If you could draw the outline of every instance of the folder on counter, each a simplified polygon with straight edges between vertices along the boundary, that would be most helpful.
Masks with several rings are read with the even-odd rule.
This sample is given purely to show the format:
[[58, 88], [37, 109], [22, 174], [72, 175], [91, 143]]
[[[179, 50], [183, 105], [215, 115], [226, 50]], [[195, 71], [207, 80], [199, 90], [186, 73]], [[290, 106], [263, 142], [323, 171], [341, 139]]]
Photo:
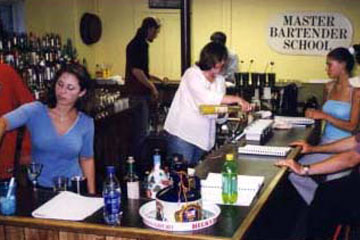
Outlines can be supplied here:
[[[237, 202], [233, 205], [246, 206], [250, 206], [263, 184], [264, 180], [264, 176], [256, 176], [238, 175], [238, 197]], [[208, 177], [204, 180], [201, 180], [201, 193], [203, 201], [210, 202], [218, 204], [224, 204], [222, 200], [222, 175], [219, 173], [209, 173]]]
[[103, 198], [86, 197], [67, 191], [65, 191], [60, 193], [48, 201], [32, 212], [32, 216], [36, 218], [56, 219], [60, 220], [79, 221], [83, 220], [87, 217], [91, 215], [103, 206], [104, 204]]

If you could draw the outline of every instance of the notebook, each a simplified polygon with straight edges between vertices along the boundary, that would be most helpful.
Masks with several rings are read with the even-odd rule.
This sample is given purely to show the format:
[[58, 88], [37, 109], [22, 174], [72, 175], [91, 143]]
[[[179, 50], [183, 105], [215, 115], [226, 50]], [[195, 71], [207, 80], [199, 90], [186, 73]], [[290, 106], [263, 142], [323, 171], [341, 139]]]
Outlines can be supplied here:
[[275, 116], [274, 118], [275, 122], [287, 122], [291, 124], [298, 125], [310, 125], [315, 123], [314, 119], [303, 117], [297, 117], [279, 116]]
[[[264, 180], [264, 176], [258, 176], [238, 175], [238, 197], [237, 202], [233, 205], [244, 206], [250, 206], [260, 190], [263, 184]], [[219, 173], [210, 173], [205, 180], [201, 180], [201, 193], [203, 202], [209, 202], [219, 204], [224, 204], [222, 198], [222, 175]]]
[[238, 148], [238, 152], [242, 154], [260, 155], [275, 156], [286, 156], [287, 154], [291, 149], [291, 147], [284, 147], [270, 146], [252, 145], [248, 144], [248, 145], [241, 147]]
[[41, 218], [54, 219], [74, 221], [80, 221], [91, 215], [103, 206], [104, 202], [103, 198], [84, 197], [77, 194], [71, 192], [63, 191], [48, 201], [32, 212], [32, 216], [36, 218]]

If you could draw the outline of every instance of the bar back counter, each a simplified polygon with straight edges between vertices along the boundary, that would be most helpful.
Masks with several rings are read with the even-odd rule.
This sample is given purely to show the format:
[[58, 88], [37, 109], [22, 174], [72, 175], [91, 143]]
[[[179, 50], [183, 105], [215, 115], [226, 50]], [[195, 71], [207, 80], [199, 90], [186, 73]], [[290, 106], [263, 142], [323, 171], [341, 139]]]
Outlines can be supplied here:
[[[79, 222], [40, 219], [31, 217], [31, 212], [52, 197], [54, 193], [44, 190], [33, 191], [30, 187], [24, 188], [19, 187], [17, 193], [17, 211], [15, 216], [0, 216], [0, 239], [8, 240], [49, 239], [64, 239], [68, 240], [75, 239], [133, 240], [158, 239], [227, 239], [258, 239], [257, 231], [253, 229], [254, 222], [258, 222], [262, 215], [264, 210], [271, 200], [271, 196], [286, 174], [286, 168], [280, 169], [272, 166], [277, 157], [261, 156], [238, 155], [237, 161], [239, 174], [265, 176], [264, 184], [258, 195], [249, 207], [221, 205], [221, 213], [216, 224], [206, 229], [190, 232], [168, 232], [151, 229], [144, 224], [138, 212], [140, 207], [150, 199], [130, 200], [123, 199], [123, 215], [120, 226], [112, 227], [104, 223], [101, 209], [83, 221]], [[209, 172], [220, 172], [224, 161], [224, 154], [236, 150], [239, 145], [243, 143], [243, 140], [236, 144], [225, 145], [212, 153], [200, 164], [196, 168], [196, 174], [201, 178], [205, 178]], [[295, 128], [289, 130], [275, 130], [273, 136], [266, 144], [275, 146], [286, 146], [290, 142], [299, 139], [309, 139], [316, 135], [315, 127]], [[296, 157], [301, 149], [292, 149], [289, 157]], [[267, 233], [262, 232], [263, 237]]]

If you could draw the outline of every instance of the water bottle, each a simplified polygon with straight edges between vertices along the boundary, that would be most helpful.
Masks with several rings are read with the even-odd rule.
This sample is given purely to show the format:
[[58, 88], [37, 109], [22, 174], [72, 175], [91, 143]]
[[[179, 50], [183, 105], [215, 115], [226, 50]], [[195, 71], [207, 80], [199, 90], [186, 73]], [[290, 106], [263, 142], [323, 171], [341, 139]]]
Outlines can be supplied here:
[[119, 182], [115, 175], [115, 167], [113, 166], [108, 166], [106, 169], [107, 175], [104, 182], [103, 187], [103, 191], [104, 205], [103, 214], [105, 222], [110, 225], [116, 225], [120, 224], [121, 206], [121, 191]]
[[237, 180], [237, 165], [235, 161], [234, 162], [234, 158], [233, 154], [227, 154], [226, 156], [226, 160], [223, 166], [222, 173], [222, 198], [224, 203], [227, 204], [233, 204], [237, 202], [238, 195]]

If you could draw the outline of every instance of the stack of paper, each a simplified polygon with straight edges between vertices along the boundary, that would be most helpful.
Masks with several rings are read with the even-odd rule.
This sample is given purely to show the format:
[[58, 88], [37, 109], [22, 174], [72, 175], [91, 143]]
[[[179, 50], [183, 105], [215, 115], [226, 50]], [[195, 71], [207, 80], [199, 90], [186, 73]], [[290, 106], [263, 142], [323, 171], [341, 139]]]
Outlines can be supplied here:
[[[260, 189], [264, 181], [264, 176], [254, 176], [238, 175], [238, 197], [237, 202], [233, 205], [245, 206], [249, 206], [252, 202], [256, 195]], [[209, 174], [206, 180], [201, 180], [201, 190], [202, 200], [214, 203], [220, 204], [224, 204], [222, 200], [222, 177], [220, 173], [209, 173]]]
[[32, 216], [38, 218], [57, 219], [61, 220], [80, 221], [91, 215], [103, 206], [103, 198], [98, 198], [86, 197], [70, 192], [65, 191], [60, 193], [38, 208], [32, 212]]

